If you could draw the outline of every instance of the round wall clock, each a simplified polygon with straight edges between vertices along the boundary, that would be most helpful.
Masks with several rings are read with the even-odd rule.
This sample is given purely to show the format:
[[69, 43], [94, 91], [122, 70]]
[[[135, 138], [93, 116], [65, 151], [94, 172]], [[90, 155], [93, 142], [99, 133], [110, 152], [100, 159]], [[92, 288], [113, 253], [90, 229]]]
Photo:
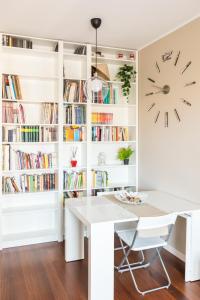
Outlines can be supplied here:
[[[167, 79], [164, 75], [162, 79], [162, 73], [164, 73], [164, 69], [161, 64], [165, 63], [170, 64], [173, 68], [177, 69], [177, 74], [178, 76], [176, 80], [175, 85], [180, 80], [183, 88], [187, 88], [187, 87], [195, 85], [196, 81], [185, 82], [185, 78], [183, 81], [183, 78], [188, 69], [191, 67], [192, 61], [189, 61], [182, 66], [178, 66], [180, 65], [179, 61], [181, 53], [180, 51], [176, 52], [174, 56], [174, 51], [168, 51], [161, 56], [161, 60], [155, 62], [155, 70], [160, 77], [156, 76], [157, 79], [148, 77], [147, 79], [151, 84], [151, 90], [144, 95], [149, 98], [156, 102], [152, 102], [147, 111], [151, 111], [151, 110], [156, 108], [157, 104], [157, 100], [160, 94], [163, 100], [168, 99], [174, 88], [174, 84], [171, 82], [170, 84], [170, 78]], [[169, 111], [164, 111], [164, 126], [167, 127], [169, 126]], [[177, 107], [173, 107], [173, 113], [178, 122], [180, 122], [181, 118], [179, 113]], [[157, 123], [160, 118], [161, 112], [158, 108], [154, 116], [154, 123]], [[182, 104], [191, 107], [192, 104], [185, 98], [179, 98], [178, 100], [182, 102]]]

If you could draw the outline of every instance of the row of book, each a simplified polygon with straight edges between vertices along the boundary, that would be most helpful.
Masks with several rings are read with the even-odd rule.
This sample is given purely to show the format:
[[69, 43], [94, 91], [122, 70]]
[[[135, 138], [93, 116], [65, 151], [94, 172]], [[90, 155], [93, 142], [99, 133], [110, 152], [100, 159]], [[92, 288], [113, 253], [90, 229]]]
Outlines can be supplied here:
[[66, 124], [85, 124], [86, 122], [86, 110], [84, 105], [67, 105], [65, 108], [65, 114]]
[[92, 123], [95, 124], [112, 124], [113, 120], [113, 113], [102, 113], [92, 112]]
[[19, 178], [11, 177], [3, 177], [2, 180], [2, 189], [3, 193], [15, 193], [24, 192], [22, 193], [29, 192], [41, 192], [45, 191], [54, 190], [57, 188], [57, 174], [51, 173], [45, 173], [43, 174], [37, 174], [31, 175], [23, 174], [18, 177]]
[[93, 92], [92, 95], [92, 101], [93, 103], [108, 104], [118, 104], [120, 99], [120, 94], [119, 87], [112, 84], [107, 84], [109, 85], [103, 85], [102, 90], [101, 90], [98, 92]]
[[96, 170], [92, 170], [92, 184], [93, 188], [99, 188], [108, 186], [108, 172], [106, 171]]
[[65, 126], [63, 130], [63, 140], [66, 141], [85, 141], [86, 139], [86, 127], [82, 126], [83, 127], [73, 126]]
[[86, 102], [86, 98], [85, 91], [84, 92], [85, 81], [81, 80], [82, 81], [76, 80], [69, 80], [65, 79], [64, 82], [64, 86], [63, 97], [64, 101], [71, 102], [78, 102], [83, 103], [81, 102]]
[[18, 150], [16, 151], [15, 152], [15, 168], [19, 170], [28, 169], [41, 169], [55, 168], [57, 160], [56, 159], [56, 154], [55, 152], [51, 153], [43, 153], [39, 151], [38, 153], [28, 153]]
[[42, 117], [44, 125], [45, 124], [57, 124], [58, 122], [58, 104], [54, 103], [43, 103], [42, 106], [43, 117]]
[[22, 95], [20, 83], [19, 76], [17, 75], [7, 74], [3, 74], [2, 77], [2, 98], [5, 99], [11, 99], [15, 100], [18, 99], [18, 100], [22, 99]]
[[[26, 121], [24, 109], [23, 105], [21, 103], [17, 103], [4, 101], [2, 105], [2, 122], [5, 123], [17, 123], [24, 124]], [[58, 122], [58, 104], [54, 103], [42, 103], [42, 122], [45, 124], [57, 124]]]
[[23, 105], [19, 103], [7, 102], [3, 102], [2, 105], [2, 122], [5, 123], [25, 123], [25, 116], [24, 109]]
[[86, 172], [84, 171], [76, 172], [78, 171], [64, 171], [63, 184], [63, 188], [67, 190], [71, 190], [75, 189], [76, 190], [86, 188]]
[[2, 40], [2, 42], [3, 46], [16, 47], [23, 48], [32, 49], [32, 41], [28, 39], [24, 39], [23, 37], [23, 39], [18, 37], [14, 37], [9, 35], [3, 35]]
[[53, 142], [57, 141], [57, 128], [53, 127], [43, 126], [20, 126], [12, 127], [14, 126], [7, 127], [9, 126], [3, 126], [2, 131], [3, 142]]
[[107, 127], [107, 126], [100, 127], [102, 126], [92, 126], [92, 141], [128, 141], [129, 137], [128, 131], [128, 127], [120, 127], [114, 126], [116, 127], [111, 126]]
[[57, 157], [55, 152], [49, 153], [43, 153], [39, 151], [36, 153], [27, 153], [20, 150], [16, 150], [11, 147], [11, 145], [7, 144], [2, 146], [2, 151], [3, 155], [2, 160], [3, 164], [2, 167], [4, 171], [15, 170], [21, 170], [38, 169], [42, 169], [55, 168], [57, 164]]

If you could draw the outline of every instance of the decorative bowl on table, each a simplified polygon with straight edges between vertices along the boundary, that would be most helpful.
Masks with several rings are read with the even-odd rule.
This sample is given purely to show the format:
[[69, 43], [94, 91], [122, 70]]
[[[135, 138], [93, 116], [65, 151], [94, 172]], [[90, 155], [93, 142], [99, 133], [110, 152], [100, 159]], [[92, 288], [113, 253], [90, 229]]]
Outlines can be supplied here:
[[127, 204], [138, 205], [144, 203], [144, 201], [147, 197], [147, 194], [138, 192], [133, 192], [121, 191], [120, 193], [116, 194], [115, 193], [115, 198], [121, 202]]

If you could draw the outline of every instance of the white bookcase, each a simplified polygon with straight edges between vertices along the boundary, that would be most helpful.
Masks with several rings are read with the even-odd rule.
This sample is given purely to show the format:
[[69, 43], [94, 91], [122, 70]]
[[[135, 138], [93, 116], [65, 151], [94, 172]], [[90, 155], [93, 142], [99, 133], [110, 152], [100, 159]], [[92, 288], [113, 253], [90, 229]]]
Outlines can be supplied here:
[[[76, 189], [64, 189], [63, 180], [65, 171], [80, 170], [86, 171], [86, 186], [76, 190], [84, 195], [94, 195], [100, 190], [113, 190], [127, 188], [137, 191], [138, 181], [138, 88], [137, 75], [135, 83], [133, 80], [128, 103], [121, 94], [117, 104], [105, 104], [93, 103], [89, 85], [87, 85], [87, 101], [82, 103], [66, 102], [63, 98], [63, 92], [65, 80], [71, 80], [79, 82], [88, 80], [91, 76], [91, 67], [94, 62], [94, 45], [74, 43], [62, 41], [12, 35], [12, 37], [26, 38], [31, 40], [33, 47], [29, 49], [5, 46], [2, 43], [2, 33], [0, 39], [0, 87], [2, 91], [2, 74], [10, 74], [19, 76], [23, 99], [15, 100], [2, 98], [2, 92], [0, 96], [0, 122], [1, 126], [0, 135], [0, 194], [0, 249], [16, 246], [52, 241], [63, 241], [63, 203], [67, 198], [67, 193]], [[23, 105], [25, 113], [27, 127], [32, 125], [54, 127], [57, 131], [57, 140], [53, 142], [4, 142], [2, 135], [3, 126], [21, 126], [25, 124], [16, 124], [2, 123], [2, 106], [4, 102], [17, 102]], [[14, 167], [7, 171], [2, 170], [2, 144], [10, 144], [12, 151], [20, 150], [29, 153], [35, 153], [39, 151], [46, 153], [56, 153], [56, 166], [48, 169], [40, 169], [18, 170]], [[17, 178], [22, 174], [39, 174], [56, 172], [58, 179], [56, 189], [48, 191], [29, 193], [16, 193], [8, 194], [2, 193], [2, 178], [8, 176]], [[102, 113], [113, 113], [113, 124], [104, 126], [121, 126], [128, 127], [129, 136], [127, 141], [92, 141], [92, 129], [91, 112]], [[102, 51], [103, 57], [98, 57], [98, 63], [107, 64], [110, 76], [109, 83], [115, 85], [121, 92], [121, 82], [116, 80], [116, 74], [120, 66], [127, 64], [133, 64], [135, 69], [138, 73], [137, 60], [137, 51], [107, 47], [98, 47], [98, 51]], [[86, 136], [85, 140], [80, 142], [64, 141], [64, 128], [71, 125], [66, 123], [65, 114], [66, 105], [74, 106], [78, 104], [85, 107], [86, 117], [86, 124], [80, 125], [85, 127]], [[43, 103], [58, 103], [58, 124], [43, 124], [41, 116]], [[123, 165], [116, 158], [119, 147], [131, 145], [135, 152], [130, 161], [129, 165]], [[92, 187], [92, 170], [108, 171], [108, 184], [99, 188]], [[70, 164], [72, 147], [77, 147], [77, 167], [72, 168]], [[98, 161], [99, 152], [104, 152], [106, 157], [106, 164], [99, 166]], [[75, 49], [81, 46], [86, 47], [86, 55], [74, 54]], [[135, 53], [135, 60], [129, 59], [131, 53]], [[117, 58], [118, 53], [123, 53], [123, 58]], [[58, 51], [55, 53], [55, 48], [58, 43]]]

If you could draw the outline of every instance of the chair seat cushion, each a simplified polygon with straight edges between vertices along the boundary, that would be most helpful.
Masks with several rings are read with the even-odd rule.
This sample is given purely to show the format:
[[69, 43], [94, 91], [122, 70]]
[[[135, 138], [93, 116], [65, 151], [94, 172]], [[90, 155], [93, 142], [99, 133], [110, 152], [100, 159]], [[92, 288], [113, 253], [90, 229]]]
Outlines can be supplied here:
[[[133, 251], [138, 251], [148, 249], [165, 246], [167, 244], [165, 240], [162, 238], [158, 236], [154, 237], [141, 237], [137, 236], [137, 237], [132, 248]], [[127, 230], [117, 231], [118, 236], [122, 239], [123, 243], [124, 242], [130, 247], [132, 243], [135, 232], [134, 228], [130, 230]]]

